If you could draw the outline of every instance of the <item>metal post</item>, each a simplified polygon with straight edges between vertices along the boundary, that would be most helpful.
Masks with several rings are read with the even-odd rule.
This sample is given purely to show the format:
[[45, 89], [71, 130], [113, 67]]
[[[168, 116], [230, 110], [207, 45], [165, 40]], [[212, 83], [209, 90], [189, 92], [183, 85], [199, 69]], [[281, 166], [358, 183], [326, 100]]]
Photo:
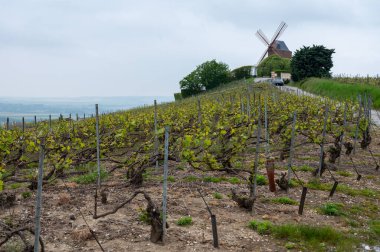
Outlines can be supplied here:
[[[343, 144], [344, 139], [344, 135], [347, 122], [347, 106], [348, 108], [347, 102], [345, 102], [344, 115], [343, 129], [342, 132], [340, 142], [339, 144], [340, 148], [340, 152], [341, 152]], [[338, 161], [338, 165], [340, 165], [341, 157], [341, 155], [339, 155]]]
[[34, 248], [34, 252], [38, 252], [39, 250], [39, 240], [41, 228], [40, 225], [41, 214], [42, 196], [43, 169], [44, 155], [44, 147], [40, 146], [39, 165], [38, 172], [38, 176], [37, 197], [36, 202], [35, 223], [35, 235]]
[[51, 132], [52, 128], [52, 124], [51, 115], [49, 115], [49, 129]]
[[34, 123], [36, 126], [37, 122], [37, 118], [35, 114], [34, 119]]
[[291, 143], [289, 152], [288, 167], [288, 184], [289, 186], [291, 181], [292, 175], [292, 161], [294, 153], [294, 148], [295, 136], [296, 115], [297, 116], [296, 110], [293, 114], [292, 130], [291, 135]]
[[164, 155], [164, 171], [163, 190], [163, 201], [162, 212], [163, 232], [163, 243], [166, 235], [166, 218], [167, 198], [167, 187], [168, 167], [168, 163], [169, 135], [169, 126], [165, 126], [165, 137], [164, 150], [165, 148]]
[[361, 102], [359, 106], [359, 111], [356, 127], [354, 140], [353, 153], [355, 156], [356, 152], [356, 146], [358, 135], [360, 121], [362, 112], [360, 111], [362, 111], [361, 108]]
[[79, 119], [78, 113], [76, 113], [76, 121], [80, 120]]
[[26, 118], [22, 117], [22, 132], [25, 132], [25, 119]]
[[[154, 142], [154, 154], [157, 155], [158, 155], [158, 144], [157, 127], [157, 103], [155, 99], [154, 102], [154, 135], [155, 133]], [[156, 168], [158, 168], [158, 159], [156, 162]]]
[[322, 139], [320, 151], [320, 162], [318, 174], [320, 178], [321, 176], [323, 164], [324, 148], [324, 144], [326, 133], [326, 129], [328, 114], [329, 110], [327, 104], [325, 107], [325, 108], [324, 127], [323, 125]]
[[201, 102], [199, 96], [197, 102], [198, 100], [198, 121], [199, 127], [202, 123], [202, 119], [201, 108]]
[[96, 116], [96, 135], [97, 153], [97, 174], [98, 172], [97, 184], [98, 190], [100, 187], [100, 153], [100, 147], [99, 130], [99, 121], [98, 108], [98, 104], [95, 104]]
[[7, 117], [6, 125], [6, 129], [9, 130], [10, 129], [9, 125], [10, 127], [9, 122], [9, 117]]
[[[258, 113], [258, 120], [257, 137], [256, 150], [255, 154], [254, 171], [254, 183], [253, 192], [253, 196], [256, 197], [257, 192], [257, 173], [258, 169], [259, 153], [260, 144], [261, 134], [261, 124], [260, 120], [261, 114], [261, 107], [259, 102]], [[253, 212], [253, 209], [252, 210]]]

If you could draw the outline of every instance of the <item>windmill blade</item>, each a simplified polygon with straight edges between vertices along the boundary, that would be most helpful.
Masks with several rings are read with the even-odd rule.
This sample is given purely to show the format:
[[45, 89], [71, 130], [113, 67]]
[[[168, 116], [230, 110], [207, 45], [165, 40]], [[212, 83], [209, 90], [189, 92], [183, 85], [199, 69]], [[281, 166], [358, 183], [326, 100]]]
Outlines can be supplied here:
[[256, 33], [255, 35], [260, 39], [258, 40], [261, 40], [267, 47], [270, 43], [269, 40], [262, 31], [260, 28]]
[[258, 61], [257, 65], [259, 65], [261, 61], [265, 58], [265, 56], [267, 53], [269, 49], [269, 46], [264, 52], [262, 56], [261, 56], [259, 61]]
[[271, 45], [275, 42], [274, 41], [278, 39], [287, 27], [288, 25], [286, 23], [282, 21], [274, 34], [271, 40], [271, 41], [270, 45]]

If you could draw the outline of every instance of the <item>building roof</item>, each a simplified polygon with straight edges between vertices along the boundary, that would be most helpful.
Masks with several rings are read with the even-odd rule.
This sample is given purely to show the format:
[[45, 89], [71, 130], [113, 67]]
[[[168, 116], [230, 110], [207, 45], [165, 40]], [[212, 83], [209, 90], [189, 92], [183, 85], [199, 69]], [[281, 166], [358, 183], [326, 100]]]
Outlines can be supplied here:
[[289, 50], [284, 41], [276, 40], [275, 43], [275, 48], [278, 50], [289, 51]]

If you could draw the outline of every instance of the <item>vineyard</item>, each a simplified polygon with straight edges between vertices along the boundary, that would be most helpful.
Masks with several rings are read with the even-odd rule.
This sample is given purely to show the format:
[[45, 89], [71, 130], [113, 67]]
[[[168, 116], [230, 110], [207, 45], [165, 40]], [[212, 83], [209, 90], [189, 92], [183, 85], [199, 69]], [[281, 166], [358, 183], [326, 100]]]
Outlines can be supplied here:
[[[232, 83], [215, 91], [179, 101], [114, 113], [102, 114], [98, 117], [76, 120], [70, 118], [27, 124], [24, 128], [0, 129], [0, 251], [22, 251], [26, 247], [33, 250], [33, 244], [39, 169], [43, 165], [42, 183], [41, 248], [48, 251], [197, 251], [213, 250], [213, 245], [223, 251], [268, 251], [305, 250], [351, 251], [380, 246], [380, 177], [379, 173], [380, 141], [378, 127], [371, 122], [371, 100], [367, 97], [358, 103], [337, 101], [287, 93], [266, 83], [254, 84], [251, 80]], [[211, 225], [210, 215], [216, 218], [218, 243], [215, 245], [215, 231]]]

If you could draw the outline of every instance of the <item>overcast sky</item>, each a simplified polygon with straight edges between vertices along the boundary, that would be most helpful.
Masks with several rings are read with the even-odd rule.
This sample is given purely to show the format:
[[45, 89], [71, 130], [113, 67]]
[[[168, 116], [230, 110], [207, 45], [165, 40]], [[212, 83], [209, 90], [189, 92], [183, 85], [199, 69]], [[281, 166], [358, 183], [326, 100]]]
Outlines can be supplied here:
[[255, 37], [255, 33], [260, 27], [270, 39], [281, 21], [285, 21], [289, 26], [280, 39], [285, 41], [290, 50], [294, 51], [304, 45], [321, 44], [335, 49], [333, 73], [366, 74], [374, 75], [380, 73], [380, 0], [321, 0], [317, 1], [295, 0], [286, 1], [226, 0], [133, 0], [0, 0], [0, 96], [96, 96], [171, 95], [179, 90], [178, 82], [198, 65], [207, 60], [215, 59], [227, 63], [231, 69], [244, 65], [254, 65], [265, 49], [264, 45]]

